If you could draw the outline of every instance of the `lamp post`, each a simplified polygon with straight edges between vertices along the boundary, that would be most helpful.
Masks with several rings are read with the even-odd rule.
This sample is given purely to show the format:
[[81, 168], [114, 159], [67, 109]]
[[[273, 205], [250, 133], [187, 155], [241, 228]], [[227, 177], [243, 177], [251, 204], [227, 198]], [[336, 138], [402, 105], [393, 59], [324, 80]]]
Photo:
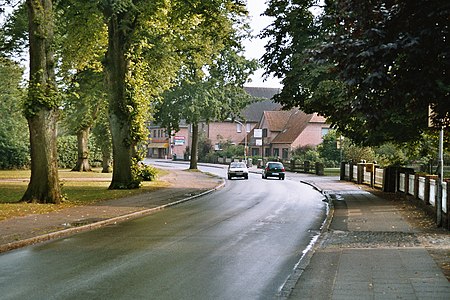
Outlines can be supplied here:
[[237, 120], [235, 120], [233, 121], [241, 125], [243, 129], [245, 134], [244, 139], [244, 158], [246, 165], [247, 163], [247, 135], [246, 126], [241, 122]]

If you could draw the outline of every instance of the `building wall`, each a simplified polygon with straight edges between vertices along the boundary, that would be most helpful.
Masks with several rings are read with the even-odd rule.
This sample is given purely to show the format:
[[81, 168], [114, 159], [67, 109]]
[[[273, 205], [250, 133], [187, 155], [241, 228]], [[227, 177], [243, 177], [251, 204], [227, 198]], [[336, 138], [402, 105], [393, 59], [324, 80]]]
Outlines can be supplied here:
[[[183, 159], [185, 154], [188, 147], [190, 148], [190, 132], [189, 127], [183, 127], [173, 136], [171, 138], [171, 149], [171, 153], [170, 158], [172, 158], [174, 154], [175, 156], [176, 154], [177, 159]], [[184, 138], [184, 142], [182, 145], [181, 142], [182, 138]]]
[[292, 144], [292, 149], [294, 149], [301, 146], [308, 146], [306, 145], [316, 146], [322, 143], [323, 139], [322, 131], [323, 127], [328, 129], [330, 125], [329, 124], [321, 123], [309, 123], [308, 125]]
[[[245, 138], [248, 133], [247, 131], [251, 131], [256, 125], [256, 123], [248, 123], [247, 128], [242, 128], [239, 123], [231, 122], [211, 122], [208, 127], [208, 132], [207, 137], [210, 139], [213, 146], [223, 141], [227, 141], [228, 140], [237, 145], [243, 142]], [[237, 130], [240, 129], [240, 132]]]

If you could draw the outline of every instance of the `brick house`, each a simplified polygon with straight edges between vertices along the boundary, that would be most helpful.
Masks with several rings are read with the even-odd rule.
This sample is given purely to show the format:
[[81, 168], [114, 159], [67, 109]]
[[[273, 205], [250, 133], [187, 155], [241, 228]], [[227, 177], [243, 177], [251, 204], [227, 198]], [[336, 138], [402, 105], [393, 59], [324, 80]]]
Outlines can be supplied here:
[[[292, 151], [298, 147], [307, 146], [316, 146], [321, 143], [325, 134], [329, 131], [330, 125], [326, 123], [326, 119], [318, 114], [307, 114], [296, 108], [288, 111], [279, 110], [277, 111], [265, 111], [262, 116], [260, 122], [248, 136], [248, 145], [251, 156], [255, 156], [274, 157], [285, 159], [289, 159]], [[259, 129], [263, 136], [255, 135], [255, 131]]]
[[[252, 96], [256, 98], [265, 99], [265, 100], [256, 102], [249, 105], [241, 112], [242, 118], [238, 120], [244, 125], [230, 121], [204, 123], [206, 122], [199, 123], [199, 134], [211, 140], [211, 142], [215, 149], [219, 150], [221, 142], [226, 141], [230, 141], [235, 144], [244, 143], [245, 135], [249, 133], [258, 123], [264, 111], [277, 110], [281, 108], [281, 105], [277, 104], [270, 100], [279, 90], [278, 88], [245, 87], [244, 89]], [[150, 132], [148, 146], [147, 157], [154, 158], [172, 158], [174, 154], [178, 158], [188, 158], [191, 140], [192, 129], [190, 124], [187, 124], [183, 121], [180, 125], [180, 130], [170, 137], [167, 134], [164, 129], [154, 124], [149, 126]]]
[[[230, 121], [203, 123], [199, 123], [199, 135], [209, 139], [215, 150], [220, 150], [222, 143], [228, 141], [234, 144], [244, 144], [247, 139], [247, 154], [251, 156], [260, 156], [263, 152], [265, 157], [272, 157], [289, 158], [291, 151], [300, 146], [310, 145], [315, 146], [321, 143], [323, 135], [328, 131], [329, 127], [324, 118], [314, 114], [307, 114], [297, 109], [286, 111], [281, 110], [281, 105], [270, 100], [279, 90], [275, 88], [266, 88], [246, 87], [245, 90], [251, 95], [257, 98], [264, 99], [251, 104], [242, 111], [239, 122]], [[154, 126], [150, 127], [150, 134], [148, 148], [148, 157], [157, 158], [170, 158], [174, 157], [187, 159], [190, 147], [192, 129], [190, 124], [181, 123], [179, 131], [170, 137], [165, 133], [164, 129]], [[255, 138], [255, 129], [261, 129], [264, 133], [264, 138]]]

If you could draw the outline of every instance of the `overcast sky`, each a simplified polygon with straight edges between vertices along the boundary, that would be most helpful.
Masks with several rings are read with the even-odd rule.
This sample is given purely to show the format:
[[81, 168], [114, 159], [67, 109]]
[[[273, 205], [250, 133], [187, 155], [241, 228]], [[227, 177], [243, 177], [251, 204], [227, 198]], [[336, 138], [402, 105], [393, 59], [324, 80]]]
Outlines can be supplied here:
[[[265, 4], [266, 0], [247, 0], [247, 7], [249, 12], [250, 18], [250, 24], [253, 31], [253, 35], [257, 34], [271, 23], [271, 18], [260, 16], [266, 9], [267, 5]], [[244, 43], [246, 49], [245, 54], [247, 58], [252, 58], [259, 59], [265, 53], [264, 46], [267, 41], [257, 38], [253, 39]], [[253, 82], [246, 84], [246, 86], [261, 87], [282, 87], [278, 79], [269, 78], [264, 82], [262, 75], [264, 70], [258, 70], [251, 78]]]

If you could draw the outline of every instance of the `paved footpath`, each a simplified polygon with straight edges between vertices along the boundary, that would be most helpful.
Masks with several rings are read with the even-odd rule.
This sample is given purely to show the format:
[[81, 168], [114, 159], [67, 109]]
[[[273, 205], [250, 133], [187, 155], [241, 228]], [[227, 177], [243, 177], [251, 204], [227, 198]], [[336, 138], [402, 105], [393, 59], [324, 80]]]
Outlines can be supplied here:
[[[291, 299], [450, 299], [450, 284], [427, 250], [427, 237], [409, 225], [392, 202], [381, 198], [351, 183], [328, 179], [308, 178], [304, 180], [321, 190], [333, 204], [331, 221], [326, 227], [307, 262], [300, 265], [296, 271], [299, 274], [287, 296]], [[448, 232], [443, 232], [440, 239], [430, 241], [446, 253], [448, 259], [450, 252]]]

